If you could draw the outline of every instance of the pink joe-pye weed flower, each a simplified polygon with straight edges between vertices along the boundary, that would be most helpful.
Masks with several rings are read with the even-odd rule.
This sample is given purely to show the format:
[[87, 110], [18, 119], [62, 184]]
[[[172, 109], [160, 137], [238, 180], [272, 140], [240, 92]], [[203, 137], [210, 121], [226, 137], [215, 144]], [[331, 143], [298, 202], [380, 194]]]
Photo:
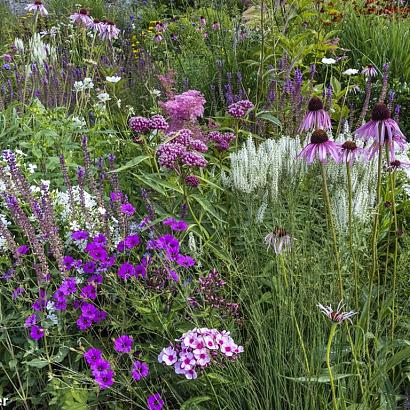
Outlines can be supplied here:
[[345, 306], [341, 300], [338, 305], [336, 310], [333, 309], [331, 305], [327, 306], [321, 305], [323, 304], [318, 304], [317, 306], [321, 311], [323, 313], [333, 322], [336, 323], [340, 323], [346, 320], [348, 320], [351, 324], [352, 322], [351, 317], [352, 317], [358, 313], [354, 311], [351, 311], [345, 312], [341, 309]]
[[368, 151], [368, 156], [370, 160], [377, 154], [381, 147], [386, 145], [390, 152], [390, 156], [393, 161], [395, 158], [395, 146], [400, 150], [404, 150], [407, 144], [406, 139], [396, 122], [391, 117], [390, 109], [383, 103], [377, 103], [374, 107], [371, 114], [371, 120], [357, 129], [354, 133], [365, 141], [374, 140]]
[[285, 251], [290, 249], [292, 240], [289, 234], [282, 228], [276, 228], [274, 231], [265, 236], [264, 240], [266, 245], [268, 246], [268, 250], [272, 246], [276, 255], [278, 255]]
[[365, 150], [362, 148], [358, 147], [356, 143], [353, 141], [345, 141], [344, 143], [340, 145], [340, 161], [347, 163], [351, 166], [352, 166], [354, 162], [359, 160], [362, 159], [367, 159], [365, 155]]
[[70, 18], [71, 22], [80, 26], [86, 28], [92, 25], [93, 24], [93, 20], [92, 19], [89, 15], [88, 10], [82, 7], [79, 11], [71, 15]]
[[308, 109], [306, 114], [299, 128], [299, 132], [320, 129], [327, 130], [331, 130], [332, 126], [330, 117], [328, 113], [324, 109], [323, 103], [321, 99], [317, 97], [312, 97], [308, 104]]
[[44, 17], [48, 16], [48, 12], [42, 2], [43, 1], [37, 0], [35, 0], [34, 3], [32, 3], [26, 6], [25, 8], [28, 12], [32, 12], [37, 13], [41, 16]]
[[340, 159], [339, 154], [339, 149], [336, 143], [330, 140], [325, 130], [320, 129], [316, 129], [312, 134], [310, 139], [310, 143], [299, 153], [298, 157], [301, 157], [305, 159], [308, 165], [311, 165], [316, 158], [322, 163], [326, 164], [328, 160], [328, 157], [332, 158], [335, 162], [339, 162]]

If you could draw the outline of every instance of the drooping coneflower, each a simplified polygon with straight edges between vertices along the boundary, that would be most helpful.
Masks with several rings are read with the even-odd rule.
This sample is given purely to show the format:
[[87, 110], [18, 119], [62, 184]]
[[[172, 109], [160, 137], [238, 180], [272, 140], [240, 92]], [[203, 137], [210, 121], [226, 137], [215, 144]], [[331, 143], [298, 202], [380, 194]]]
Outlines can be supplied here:
[[391, 117], [390, 109], [383, 103], [377, 103], [372, 110], [371, 120], [356, 130], [354, 134], [366, 141], [373, 138], [373, 142], [369, 149], [368, 153], [370, 160], [376, 154], [381, 146], [386, 145], [389, 147], [391, 158], [393, 161], [395, 158], [395, 144], [402, 150], [406, 147], [406, 140], [397, 123]]
[[349, 163], [350, 166], [352, 166], [354, 162], [358, 160], [363, 158], [365, 151], [363, 148], [358, 147], [356, 143], [353, 141], [348, 140], [350, 141], [345, 141], [340, 147], [341, 154], [340, 155], [340, 159], [341, 161]]
[[89, 15], [88, 10], [84, 8], [82, 8], [77, 12], [75, 13], [70, 16], [70, 19], [73, 24], [76, 24], [83, 27], [88, 27], [92, 25], [93, 24], [93, 20], [92, 19]]
[[266, 245], [268, 246], [268, 250], [272, 246], [276, 255], [280, 254], [284, 251], [289, 250], [291, 245], [292, 240], [290, 235], [282, 228], [276, 228], [272, 232], [265, 236], [264, 240]]
[[308, 109], [306, 114], [299, 128], [299, 132], [308, 131], [314, 129], [320, 129], [329, 130], [332, 128], [331, 121], [329, 114], [325, 111], [322, 100], [318, 97], [312, 97], [308, 104]]
[[389, 171], [393, 171], [403, 169], [409, 169], [410, 167], [410, 163], [401, 161], [396, 159], [396, 160], [390, 162], [389, 166], [387, 168]]
[[322, 129], [318, 129], [313, 132], [311, 136], [310, 143], [299, 153], [298, 157], [303, 157], [306, 161], [308, 165], [312, 164], [316, 158], [323, 163], [327, 163], [328, 157], [332, 158], [335, 162], [339, 162], [339, 150], [337, 144], [329, 139], [327, 133]]
[[30, 12], [38, 13], [41, 15], [39, 16], [46, 17], [48, 14], [48, 12], [43, 4], [41, 0], [35, 0], [34, 3], [32, 3], [26, 6], [25, 9], [26, 10]]
[[317, 306], [321, 311], [323, 313], [333, 322], [336, 323], [340, 323], [346, 320], [348, 320], [351, 324], [352, 322], [351, 317], [352, 317], [358, 313], [354, 311], [344, 312], [342, 310], [344, 306], [343, 301], [340, 301], [338, 305], [336, 310], [333, 309], [331, 305], [327, 306], [323, 306], [322, 304], [318, 304]]
[[377, 69], [372, 65], [368, 65], [362, 69], [361, 73], [367, 77], [370, 77], [377, 76]]
[[115, 22], [110, 21], [106, 21], [101, 27], [99, 34], [101, 39], [104, 40], [110, 40], [114, 39], [119, 36], [120, 31], [114, 23]]

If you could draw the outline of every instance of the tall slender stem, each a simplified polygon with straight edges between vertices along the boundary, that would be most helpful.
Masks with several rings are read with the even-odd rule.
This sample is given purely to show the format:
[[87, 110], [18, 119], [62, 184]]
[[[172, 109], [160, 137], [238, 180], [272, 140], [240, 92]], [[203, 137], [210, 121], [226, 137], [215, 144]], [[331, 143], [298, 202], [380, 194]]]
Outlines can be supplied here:
[[392, 200], [393, 215], [395, 232], [394, 239], [394, 253], [393, 266], [392, 289], [392, 312], [391, 335], [392, 341], [394, 337], [395, 323], [395, 296], [397, 280], [397, 268], [398, 246], [398, 225], [397, 212], [395, 200], [395, 192], [396, 176], [394, 171], [392, 171], [390, 176], [391, 178]]
[[353, 278], [355, 286], [355, 295], [356, 309], [358, 309], [358, 284], [357, 265], [356, 256], [354, 251], [353, 240], [353, 194], [352, 189], [353, 189], [352, 185], [351, 170], [348, 159], [346, 159], [347, 180], [348, 198], [348, 214], [349, 224], [348, 228], [349, 232], [349, 244], [352, 258], [353, 262]]
[[339, 287], [340, 299], [342, 300], [344, 295], [343, 288], [343, 281], [342, 276], [340, 259], [337, 241], [337, 237], [332, 215], [332, 210], [330, 201], [330, 197], [327, 182], [327, 178], [326, 167], [324, 163], [321, 163], [322, 174], [323, 188], [323, 193], [326, 205], [327, 211], [328, 216], [329, 228], [331, 232], [334, 250], [334, 254], [339, 278]]
[[326, 354], [326, 362], [329, 375], [329, 377], [332, 393], [332, 397], [333, 409], [336, 410], [338, 409], [338, 406], [336, 398], [336, 390], [334, 382], [333, 374], [332, 373], [330, 357], [331, 355], [331, 347], [333, 338], [336, 332], [337, 323], [333, 323], [330, 332], [327, 345]]

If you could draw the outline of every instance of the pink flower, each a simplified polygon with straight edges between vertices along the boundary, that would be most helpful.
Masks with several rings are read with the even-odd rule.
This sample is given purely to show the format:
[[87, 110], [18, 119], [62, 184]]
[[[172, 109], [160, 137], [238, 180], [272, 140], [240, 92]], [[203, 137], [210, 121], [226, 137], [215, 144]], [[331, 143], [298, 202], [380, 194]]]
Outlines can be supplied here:
[[336, 323], [340, 323], [344, 321], [345, 320], [347, 320], [352, 323], [351, 318], [353, 316], [357, 314], [357, 312], [351, 311], [347, 312], [343, 312], [342, 310], [344, 306], [341, 301], [338, 305], [336, 310], [333, 310], [332, 306], [331, 305], [327, 306], [323, 306], [322, 304], [318, 304], [317, 306], [321, 311], [323, 313], [334, 322]]
[[159, 393], [155, 393], [147, 398], [147, 404], [148, 410], [162, 410], [162, 409], [164, 406], [164, 402], [161, 397]]
[[133, 342], [133, 338], [127, 335], [123, 335], [118, 338], [114, 340], [114, 348], [117, 352], [122, 353], [130, 353], [132, 349]]
[[26, 6], [25, 10], [36, 13], [38, 12], [42, 17], [46, 17], [48, 14], [48, 12], [45, 7], [40, 0], [35, 0], [34, 3], [32, 3]]
[[388, 165], [388, 170], [393, 171], [400, 169], [406, 169], [410, 168], [410, 163], [399, 161], [401, 160], [393, 160], [395, 161], [391, 161], [389, 167]]
[[312, 164], [317, 157], [321, 163], [327, 163], [327, 158], [330, 157], [336, 162], [339, 162], [339, 156], [338, 147], [333, 141], [329, 140], [326, 132], [322, 129], [318, 129], [313, 132], [311, 136], [311, 142], [299, 153], [298, 157], [303, 157], [306, 161], [308, 165]]
[[273, 232], [267, 235], [264, 240], [268, 246], [268, 250], [272, 245], [276, 255], [280, 254], [285, 250], [289, 250], [291, 245], [291, 237], [286, 232], [283, 228], [276, 228]]
[[376, 68], [372, 65], [368, 65], [362, 69], [361, 73], [365, 75], [366, 77], [370, 77], [377, 76], [377, 72]]
[[216, 21], [215, 20], [211, 26], [212, 30], [214, 30], [215, 31], [220, 29], [220, 23]]
[[192, 379], [196, 379], [197, 378], [197, 374], [195, 370], [193, 369], [191, 369], [189, 370], [184, 373], [186, 378], [192, 380]]
[[160, 363], [164, 362], [165, 364], [169, 366], [173, 364], [177, 361], [177, 354], [175, 350], [170, 346], [168, 347], [163, 349], [159, 355], [158, 358], [158, 362]]
[[316, 97], [312, 97], [308, 104], [308, 110], [299, 128], [299, 132], [308, 131], [314, 129], [319, 129], [330, 130], [332, 127], [330, 117], [328, 113], [323, 109], [323, 104], [320, 98]]
[[93, 20], [91, 19], [87, 10], [83, 8], [81, 9], [80, 9], [78, 13], [75, 13], [70, 16], [70, 19], [73, 24], [76, 24], [83, 27], [88, 27], [93, 24]]
[[211, 357], [209, 356], [208, 351], [206, 348], [201, 348], [203, 349], [196, 349], [193, 351], [197, 364], [203, 367], [207, 365], [211, 361]]
[[192, 369], [196, 365], [196, 361], [193, 354], [189, 352], [183, 355], [180, 355], [180, 359], [179, 360], [180, 364], [180, 368], [186, 371]]
[[406, 139], [404, 135], [401, 131], [397, 123], [391, 117], [390, 109], [383, 103], [377, 103], [372, 110], [371, 120], [359, 128], [355, 131], [356, 135], [366, 141], [373, 138], [373, 142], [368, 151], [369, 159], [373, 158], [378, 152], [381, 146], [387, 145], [389, 148], [392, 160], [395, 160], [395, 144], [402, 151], [406, 146]]
[[147, 377], [149, 373], [149, 369], [148, 364], [137, 360], [133, 363], [132, 372], [132, 377], [137, 381], [141, 380], [143, 378]]
[[365, 150], [362, 148], [358, 147], [356, 143], [353, 141], [345, 141], [340, 147], [341, 152], [340, 156], [340, 160], [344, 162], [349, 163], [350, 166], [352, 166], [354, 162], [364, 157]]
[[120, 32], [120, 31], [112, 21], [106, 21], [101, 27], [100, 32], [99, 30], [99, 35], [102, 40], [110, 40], [117, 38]]

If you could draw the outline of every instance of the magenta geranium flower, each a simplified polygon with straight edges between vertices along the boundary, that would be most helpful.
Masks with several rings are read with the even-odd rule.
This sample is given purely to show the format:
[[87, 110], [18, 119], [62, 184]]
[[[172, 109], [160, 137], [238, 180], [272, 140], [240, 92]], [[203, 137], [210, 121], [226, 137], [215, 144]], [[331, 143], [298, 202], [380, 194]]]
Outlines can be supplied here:
[[377, 103], [372, 110], [371, 120], [359, 128], [355, 131], [356, 135], [365, 141], [374, 140], [368, 151], [369, 159], [373, 158], [377, 153], [382, 145], [388, 145], [391, 157], [393, 161], [395, 158], [395, 145], [402, 150], [406, 147], [406, 139], [404, 135], [401, 131], [397, 123], [391, 117], [390, 109], [383, 103]]
[[92, 25], [94, 21], [90, 17], [88, 12], [87, 9], [83, 8], [81, 9], [80, 9], [78, 13], [73, 13], [70, 17], [71, 22], [80, 26], [84, 27], [88, 27]]
[[122, 213], [128, 216], [132, 216], [135, 212], [135, 208], [129, 203], [124, 203], [126, 204], [122, 204], [120, 209]]
[[102, 372], [95, 376], [95, 379], [98, 384], [100, 389], [103, 390], [112, 386], [114, 382], [114, 371], [110, 369], [109, 369]]
[[164, 406], [164, 402], [161, 397], [159, 393], [155, 393], [147, 398], [147, 404], [148, 410], [162, 410], [162, 409]]
[[315, 159], [319, 159], [319, 161], [323, 163], [327, 163], [328, 157], [332, 158], [335, 162], [339, 162], [339, 152], [338, 147], [333, 141], [329, 140], [326, 132], [322, 129], [318, 129], [313, 132], [311, 136], [311, 142], [299, 153], [298, 157], [303, 157], [306, 161], [308, 165], [312, 164]]
[[21, 255], [24, 255], [28, 253], [30, 248], [28, 248], [30, 247], [26, 245], [22, 245], [17, 248], [17, 253]]
[[137, 360], [133, 364], [132, 370], [131, 373], [134, 380], [138, 381], [148, 376], [149, 372], [149, 369], [148, 364]]
[[345, 141], [340, 147], [340, 160], [344, 162], [349, 163], [350, 166], [352, 166], [354, 162], [364, 157], [365, 150], [362, 148], [358, 147], [356, 143], [353, 141]]
[[33, 325], [30, 329], [30, 337], [34, 340], [38, 340], [44, 337], [44, 329], [41, 327], [37, 325]]
[[30, 12], [39, 13], [42, 17], [46, 17], [48, 14], [48, 12], [42, 2], [43, 1], [37, 0], [35, 0], [34, 3], [32, 3], [26, 6], [25, 9], [26, 10]]
[[91, 348], [84, 353], [84, 357], [88, 364], [92, 367], [98, 360], [102, 358], [102, 351], [96, 348]]
[[316, 97], [312, 97], [308, 104], [308, 109], [306, 114], [299, 128], [299, 132], [308, 131], [314, 129], [314, 130], [318, 129], [329, 130], [332, 128], [331, 121], [329, 114], [324, 110], [323, 103], [320, 98]]
[[117, 352], [122, 353], [128, 353], [131, 351], [133, 343], [133, 339], [132, 337], [127, 335], [124, 335], [114, 340], [114, 348]]

